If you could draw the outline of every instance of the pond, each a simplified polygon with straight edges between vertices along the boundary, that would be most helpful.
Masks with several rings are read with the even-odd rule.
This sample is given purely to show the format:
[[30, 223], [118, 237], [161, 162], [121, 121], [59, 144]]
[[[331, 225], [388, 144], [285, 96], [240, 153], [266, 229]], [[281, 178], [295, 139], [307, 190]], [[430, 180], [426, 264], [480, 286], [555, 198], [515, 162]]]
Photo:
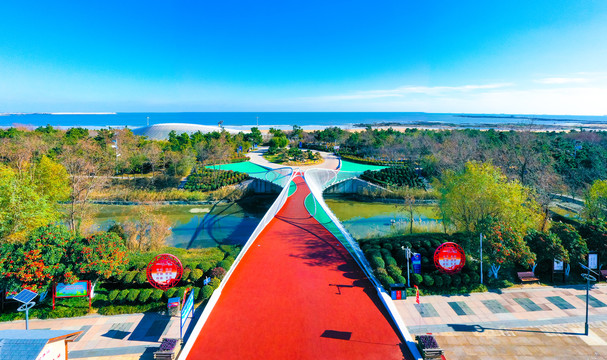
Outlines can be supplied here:
[[[409, 212], [401, 205], [378, 202], [369, 202], [357, 201], [351, 198], [340, 196], [328, 196], [324, 199], [328, 205], [352, 236], [357, 239], [378, 236], [396, 235], [400, 234], [409, 233], [410, 228]], [[442, 222], [436, 211], [437, 205], [414, 205], [413, 224], [413, 232], [444, 232]]]
[[[171, 234], [165, 242], [167, 246], [183, 248], [199, 248], [212, 247], [223, 244], [232, 245], [240, 245], [245, 243], [275, 199], [275, 196], [254, 195], [233, 203], [213, 205], [159, 205], [153, 213], [166, 216], [172, 225]], [[98, 231], [106, 230], [115, 223], [123, 223], [131, 220], [137, 215], [138, 205], [95, 205], [93, 209], [96, 213], [94, 221], [93, 230]]]

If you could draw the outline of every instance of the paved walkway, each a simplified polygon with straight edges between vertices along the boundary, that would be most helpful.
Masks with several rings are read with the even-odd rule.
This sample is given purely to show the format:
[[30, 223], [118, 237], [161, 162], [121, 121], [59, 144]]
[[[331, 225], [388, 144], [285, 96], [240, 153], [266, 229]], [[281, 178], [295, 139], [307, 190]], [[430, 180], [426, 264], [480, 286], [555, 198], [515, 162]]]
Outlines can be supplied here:
[[[102, 359], [120, 359], [124, 360], [147, 359], [153, 359], [153, 352], [159, 348], [161, 339], [166, 337], [179, 338], [179, 318], [167, 316], [155, 313], [141, 314], [135, 314], [108, 316], [102, 316], [97, 314], [74, 318], [53, 319], [41, 320], [32, 318], [29, 322], [29, 329], [35, 329], [68, 330], [83, 331], [82, 335], [75, 341], [68, 345], [70, 359], [81, 359], [85, 358], [89, 360]], [[0, 322], [0, 330], [11, 329], [25, 329], [25, 320], [8, 322]]]
[[607, 285], [601, 284], [591, 288], [589, 305], [590, 336], [584, 336], [585, 306], [585, 287], [581, 286], [559, 287], [527, 286], [495, 292], [479, 293], [456, 296], [420, 296], [420, 305], [415, 304], [415, 296], [396, 303], [400, 314], [412, 334], [436, 333], [438, 342], [445, 350], [447, 359], [602, 359], [607, 359]]

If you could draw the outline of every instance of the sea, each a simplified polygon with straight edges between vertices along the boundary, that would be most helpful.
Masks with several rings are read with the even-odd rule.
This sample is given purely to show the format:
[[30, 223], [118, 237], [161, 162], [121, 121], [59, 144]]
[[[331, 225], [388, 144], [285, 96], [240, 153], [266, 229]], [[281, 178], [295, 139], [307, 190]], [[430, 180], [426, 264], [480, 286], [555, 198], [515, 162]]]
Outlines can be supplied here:
[[255, 126], [262, 130], [271, 128], [291, 129], [293, 125], [301, 126], [304, 130], [319, 129], [334, 126], [338, 126], [346, 129], [361, 128], [368, 126], [406, 126], [426, 128], [446, 128], [501, 129], [534, 128], [548, 130], [586, 129], [607, 130], [607, 116], [549, 115], [436, 113], [408, 112], [172, 112], [126, 113], [119, 112], [115, 113], [40, 113], [0, 114], [0, 127], [23, 126], [35, 128], [49, 124], [60, 128], [81, 127], [96, 129], [109, 127], [116, 128], [128, 127], [132, 129], [162, 123], [184, 123], [217, 126], [238, 130], [247, 130]]

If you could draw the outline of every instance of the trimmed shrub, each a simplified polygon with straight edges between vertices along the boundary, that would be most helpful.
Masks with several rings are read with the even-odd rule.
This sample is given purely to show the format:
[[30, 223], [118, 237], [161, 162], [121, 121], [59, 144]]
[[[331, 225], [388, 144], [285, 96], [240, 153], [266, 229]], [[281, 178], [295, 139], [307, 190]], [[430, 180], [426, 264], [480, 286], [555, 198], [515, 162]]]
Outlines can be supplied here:
[[178, 287], [177, 290], [176, 294], [173, 296], [178, 297], [183, 300], [185, 292], [187, 288], [185, 287]]
[[202, 299], [206, 299], [210, 298], [214, 290], [214, 288], [210, 285], [206, 285], [202, 287], [201, 291], [200, 296]]
[[182, 275], [182, 281], [184, 282], [189, 281], [189, 278], [192, 270], [189, 268], [185, 268]]
[[394, 279], [388, 275], [380, 274], [378, 277], [378, 279], [381, 283], [383, 287], [387, 290], [389, 290], [389, 285], [395, 283]]
[[459, 274], [456, 274], [452, 275], [452, 282], [453, 286], [458, 287], [461, 285], [461, 278]]
[[144, 289], [139, 293], [138, 300], [142, 303], [146, 303], [149, 299], [152, 293], [153, 293], [153, 289], [147, 288], [148, 289]]
[[410, 278], [414, 285], [418, 285], [418, 286], [423, 283], [423, 277], [419, 274], [412, 274], [411, 278]]
[[108, 300], [111, 302], [115, 301], [116, 298], [120, 292], [121, 291], [116, 289], [109, 292], [108, 296]]
[[450, 287], [450, 286], [452, 282], [451, 276], [447, 274], [442, 274], [441, 277], [442, 277], [443, 285], [446, 287]]
[[223, 279], [226, 273], [225, 269], [221, 267], [217, 267], [213, 269], [212, 269], [210, 273], [210, 276], [214, 278]]
[[372, 268], [385, 268], [385, 264], [384, 260], [380, 257], [376, 256], [374, 256], [369, 259], [370, 264]]
[[398, 276], [393, 277], [396, 283], [407, 284], [407, 282], [406, 278], [400, 275], [396, 275]]
[[129, 293], [129, 290], [127, 289], [123, 289], [125, 290], [121, 290], [116, 298], [117, 301], [124, 301]]
[[144, 269], [142, 270], [141, 270], [136, 274], [135, 281], [138, 284], [143, 284], [147, 283], [147, 277], [146, 270]]
[[437, 273], [433, 275], [434, 281], [434, 286], [438, 288], [442, 288], [444, 285], [444, 283], [442, 275], [443, 274]]
[[189, 278], [190, 281], [195, 282], [199, 280], [203, 275], [203, 271], [200, 269], [195, 269], [191, 271]]
[[114, 279], [118, 282], [122, 282], [127, 274], [128, 274], [128, 271], [122, 271], [114, 275]]
[[391, 251], [393, 250], [393, 245], [390, 243], [385, 243], [381, 246], [384, 246], [382, 247], [388, 250]]
[[462, 284], [465, 285], [469, 285], [471, 283], [471, 279], [469, 275], [467, 274], [463, 274], [461, 277]]
[[391, 251], [387, 249], [383, 248], [382, 249], [381, 247], [380, 252], [383, 258], [391, 257]]
[[219, 262], [218, 261], [217, 267], [219, 267], [227, 270], [228, 269], [232, 266], [233, 261], [230, 261], [226, 259]]
[[393, 265], [395, 266], [397, 265], [397, 261], [391, 256], [386, 256], [384, 260], [385, 260], [386, 267], [387, 266]]
[[222, 281], [218, 278], [214, 277], [215, 278], [212, 278], [209, 284], [213, 289], [214, 290], [218, 288], [221, 282]]
[[402, 274], [402, 271], [398, 266], [394, 265], [388, 265], [386, 268], [388, 275], [389, 275], [394, 278], [394, 277], [403, 275]]
[[433, 249], [430, 240], [423, 240], [422, 242], [421, 240], [421, 245], [428, 250], [432, 250]]
[[154, 301], [160, 301], [162, 298], [164, 293], [165, 292], [160, 289], [153, 289], [153, 291], [151, 295], [151, 299]]
[[178, 289], [174, 288], [175, 287], [169, 289], [164, 292], [165, 299], [167, 300], [173, 297], [174, 297], [175, 294], [177, 290]]
[[208, 261], [203, 261], [205, 262], [201, 262], [196, 265], [196, 268], [200, 269], [204, 272], [206, 272], [213, 268], [214, 264]]
[[430, 287], [434, 285], [434, 278], [430, 275], [423, 275], [423, 283], [428, 287]]
[[130, 289], [126, 298], [128, 302], [135, 302], [137, 299], [140, 293], [140, 289]]
[[123, 280], [123, 283], [128, 284], [132, 284], [135, 277], [138, 273], [138, 270], [131, 270], [133, 271], [129, 271], [125, 276]]
[[377, 276], [382, 275], [388, 275], [388, 273], [386, 269], [384, 268], [377, 268], [374, 270]]
[[480, 283], [480, 275], [477, 273], [471, 273], [470, 278], [471, 278], [471, 282], [472, 284], [476, 284]]
[[192, 291], [194, 295], [194, 299], [198, 299], [200, 295], [200, 288], [198, 287], [194, 287], [190, 290]]

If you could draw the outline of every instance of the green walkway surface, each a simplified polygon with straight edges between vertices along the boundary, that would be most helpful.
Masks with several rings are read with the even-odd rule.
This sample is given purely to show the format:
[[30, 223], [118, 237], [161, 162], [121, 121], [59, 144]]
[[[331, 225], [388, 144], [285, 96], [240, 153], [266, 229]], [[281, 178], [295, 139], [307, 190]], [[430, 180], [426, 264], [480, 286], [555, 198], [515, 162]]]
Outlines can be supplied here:
[[206, 168], [218, 170], [231, 170], [250, 174], [253, 173], [267, 172], [268, 169], [248, 161], [244, 162], [234, 163], [227, 164], [213, 165], [206, 166]]
[[363, 172], [367, 170], [380, 170], [388, 167], [386, 166], [368, 165], [364, 164], [356, 163], [345, 160], [341, 160], [341, 166], [340, 171], [349, 172], [349, 171], [356, 172]]

